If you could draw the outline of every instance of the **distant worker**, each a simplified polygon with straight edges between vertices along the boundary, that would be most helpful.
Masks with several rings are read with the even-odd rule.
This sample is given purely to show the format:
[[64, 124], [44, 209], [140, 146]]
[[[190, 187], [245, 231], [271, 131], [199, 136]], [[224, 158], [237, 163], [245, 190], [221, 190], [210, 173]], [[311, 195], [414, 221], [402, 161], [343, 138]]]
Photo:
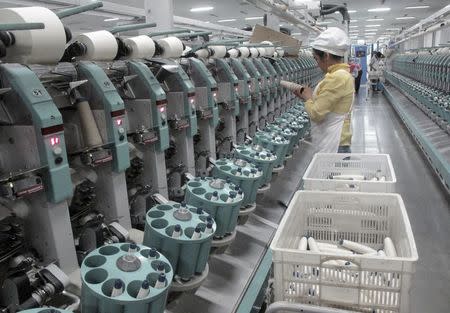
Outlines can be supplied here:
[[349, 65], [343, 62], [344, 55], [348, 50], [350, 46], [350, 41], [346, 33], [341, 29], [334, 27], [330, 27], [319, 35], [312, 44], [313, 52], [314, 57], [322, 71], [326, 73], [325, 77], [316, 87], [314, 91], [309, 87], [305, 87], [300, 91], [295, 92], [296, 95], [305, 101], [305, 108], [312, 122], [311, 132], [312, 142], [316, 148], [316, 152], [333, 153], [338, 152], [339, 147], [341, 152], [350, 152], [351, 137], [350, 116], [354, 98], [354, 79], [350, 73]]
[[355, 92], [357, 93], [359, 92], [362, 75], [363, 73], [362, 68], [357, 59], [356, 58], [352, 58], [349, 62], [350, 68], [350, 72], [355, 79]]
[[369, 77], [373, 91], [380, 91], [381, 89], [380, 82], [382, 81], [384, 66], [384, 60], [383, 62], [384, 55], [380, 52], [373, 52], [369, 67], [370, 71], [369, 73]]

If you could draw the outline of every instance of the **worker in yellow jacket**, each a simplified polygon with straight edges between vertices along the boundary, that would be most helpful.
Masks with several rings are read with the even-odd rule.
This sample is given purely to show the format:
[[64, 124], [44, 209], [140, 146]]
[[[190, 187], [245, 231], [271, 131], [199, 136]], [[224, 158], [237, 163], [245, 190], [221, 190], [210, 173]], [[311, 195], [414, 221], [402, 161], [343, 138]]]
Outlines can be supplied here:
[[332, 153], [341, 152], [350, 152], [351, 137], [350, 116], [354, 98], [354, 79], [350, 73], [349, 65], [343, 62], [343, 58], [350, 46], [350, 41], [346, 33], [342, 30], [332, 26], [320, 34], [312, 43], [313, 55], [319, 66], [326, 74], [323, 80], [318, 84], [314, 90], [308, 87], [304, 87], [302, 91], [296, 92], [296, 95], [305, 101], [305, 108], [311, 120], [311, 132], [312, 142], [316, 147], [316, 152]]

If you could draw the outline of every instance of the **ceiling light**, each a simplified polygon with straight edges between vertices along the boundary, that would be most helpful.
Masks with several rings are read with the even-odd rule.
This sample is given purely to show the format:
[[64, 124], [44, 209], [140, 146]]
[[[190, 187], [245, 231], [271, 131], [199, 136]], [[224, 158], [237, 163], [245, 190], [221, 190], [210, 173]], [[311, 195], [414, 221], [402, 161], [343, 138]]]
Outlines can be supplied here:
[[385, 19], [381, 18], [378, 18], [374, 19], [368, 19], [365, 21], [372, 22], [378, 21], [382, 21]]
[[302, 33], [292, 33], [291, 35], [295, 36], [298, 35], [302, 35]]
[[355, 13], [358, 11], [356, 10], [348, 10], [348, 13]]
[[378, 27], [382, 26], [378, 24], [376, 25], [365, 25], [365, 27]]
[[425, 6], [413, 6], [405, 7], [405, 9], [425, 9], [431, 7], [427, 5], [423, 5]]
[[107, 18], [109, 19], [104, 19], [105, 22], [116, 21], [120, 19], [118, 18]]
[[372, 36], [377, 34], [375, 33], [367, 33], [364, 35], [368, 36]]
[[210, 11], [214, 9], [214, 7], [210, 7], [212, 6], [208, 7], [202, 7], [192, 8], [191, 7], [190, 12], [201, 12]]
[[359, 21], [357, 20], [350, 20], [351, 23], [355, 23]]
[[354, 25], [348, 27], [352, 28], [358, 28], [360, 26]]
[[384, 12], [392, 10], [389, 8], [375, 8], [373, 9], [369, 9], [368, 12]]
[[263, 17], [246, 17], [245, 20], [254, 20], [263, 19]]
[[409, 16], [405, 16], [403, 17], [397, 17], [396, 20], [402, 20], [415, 19], [415, 17]]
[[391, 31], [398, 31], [401, 29], [399, 28], [386, 28], [386, 30]]
[[220, 23], [227, 22], [233, 22], [237, 20], [235, 19], [225, 19], [221, 20], [216, 21]]
[[324, 21], [322, 22], [317, 22], [317, 25], [321, 25], [330, 24], [332, 23], [329, 21]]

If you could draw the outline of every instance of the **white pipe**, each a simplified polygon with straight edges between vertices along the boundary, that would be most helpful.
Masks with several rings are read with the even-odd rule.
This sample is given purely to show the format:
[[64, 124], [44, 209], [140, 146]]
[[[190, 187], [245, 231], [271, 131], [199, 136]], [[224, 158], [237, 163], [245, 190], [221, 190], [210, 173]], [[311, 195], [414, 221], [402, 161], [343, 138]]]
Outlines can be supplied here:
[[321, 31], [315, 27], [312, 26], [296, 17], [295, 15], [290, 12], [285, 10], [281, 7], [272, 1], [268, 0], [247, 0], [247, 2], [251, 3], [257, 7], [263, 10], [268, 11], [281, 18], [289, 22], [294, 24], [296, 26], [301, 28], [305, 28], [310, 31], [316, 33], [320, 33]]
[[429, 33], [429, 32], [433, 32], [449, 25], [450, 25], [450, 20], [446, 20], [442, 22], [440, 22], [440, 23], [427, 28], [426, 30], [412, 35], [403, 39], [400, 40], [392, 44], [393, 45], [397, 45], [404, 42], [423, 35]]
[[197, 20], [178, 16], [174, 16], [174, 22], [176, 26], [192, 26], [200, 28], [204, 30], [212, 30], [220, 32], [224, 34], [239, 35], [239, 36], [250, 37], [252, 34], [252, 32], [246, 31], [231, 27], [229, 27], [212, 23], [207, 23]]

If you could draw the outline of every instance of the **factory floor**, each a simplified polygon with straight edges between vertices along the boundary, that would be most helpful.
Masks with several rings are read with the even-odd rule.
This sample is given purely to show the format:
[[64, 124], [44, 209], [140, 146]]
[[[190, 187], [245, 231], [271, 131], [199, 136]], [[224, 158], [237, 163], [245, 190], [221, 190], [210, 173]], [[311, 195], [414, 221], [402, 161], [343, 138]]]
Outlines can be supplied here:
[[449, 198], [428, 163], [394, 110], [381, 93], [370, 94], [367, 100], [364, 88], [357, 97], [353, 112], [353, 130], [352, 153], [385, 153], [390, 154], [397, 177], [396, 193], [401, 194], [408, 212], [418, 251], [419, 259], [412, 285], [411, 298], [411, 313], [436, 312], [449, 312], [450, 304], [450, 211]]

